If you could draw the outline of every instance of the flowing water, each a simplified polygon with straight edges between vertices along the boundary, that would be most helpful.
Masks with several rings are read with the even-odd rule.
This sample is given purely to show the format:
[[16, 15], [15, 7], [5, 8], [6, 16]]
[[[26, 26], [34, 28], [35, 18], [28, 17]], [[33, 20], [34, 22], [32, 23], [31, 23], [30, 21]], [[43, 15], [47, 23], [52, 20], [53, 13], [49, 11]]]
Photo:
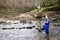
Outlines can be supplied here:
[[[38, 32], [40, 31], [36, 30], [36, 27], [33, 27], [34, 25], [37, 26], [33, 23], [34, 24], [25, 23], [27, 24], [18, 23], [16, 24], [5, 24], [7, 25], [0, 24], [0, 40], [56, 40], [60, 40], [60, 27], [50, 26], [50, 31], [49, 36], [46, 36], [44, 31]], [[24, 27], [32, 27], [31, 29], [25, 28], [21, 28]], [[8, 28], [6, 29], [1, 29], [3, 28]], [[10, 29], [9, 30], [9, 28], [10, 28]], [[19, 28], [20, 28], [20, 29], [19, 30]], [[46, 39], [46, 37], [47, 37], [47, 38]], [[50, 39], [48, 39], [48, 38], [49, 38]]]

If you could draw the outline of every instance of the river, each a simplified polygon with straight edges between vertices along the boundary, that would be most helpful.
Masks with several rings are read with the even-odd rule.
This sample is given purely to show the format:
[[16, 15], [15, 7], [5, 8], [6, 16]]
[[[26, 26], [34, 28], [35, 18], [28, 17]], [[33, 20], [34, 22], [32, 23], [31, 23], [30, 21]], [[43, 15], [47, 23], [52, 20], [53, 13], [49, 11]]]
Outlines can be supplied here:
[[[49, 40], [50, 39], [50, 40], [60, 40], [60, 27], [50, 26], [50, 33], [49, 33], [49, 36], [47, 37], [47, 39], [46, 39], [46, 36], [44, 31], [39, 32], [38, 30], [37, 31], [35, 27], [32, 27], [32, 26], [34, 26], [34, 24], [28, 24], [27, 22], [26, 24], [23, 25], [23, 24], [17, 23], [17, 24], [6, 24], [6, 25], [0, 24], [0, 40]], [[22, 27], [32, 27], [31, 29], [23, 28]], [[8, 28], [8, 29], [2, 29], [2, 28]], [[13, 29], [11, 29], [12, 27]], [[20, 30], [19, 28], [21, 28]], [[50, 38], [48, 39], [48, 38]], [[22, 26], [21, 25], [22, 25]], [[13, 28], [14, 27], [14, 28]], [[9, 29], [10, 28], [10, 29]]]

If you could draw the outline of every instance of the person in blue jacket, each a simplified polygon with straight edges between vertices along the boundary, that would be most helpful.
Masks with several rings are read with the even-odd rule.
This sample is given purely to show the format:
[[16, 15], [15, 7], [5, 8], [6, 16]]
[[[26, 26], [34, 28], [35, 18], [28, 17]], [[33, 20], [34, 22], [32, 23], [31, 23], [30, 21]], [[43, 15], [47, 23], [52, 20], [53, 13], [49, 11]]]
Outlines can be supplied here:
[[49, 35], [49, 28], [50, 22], [48, 16], [46, 14], [44, 22], [44, 29], [47, 35], [48, 33]]

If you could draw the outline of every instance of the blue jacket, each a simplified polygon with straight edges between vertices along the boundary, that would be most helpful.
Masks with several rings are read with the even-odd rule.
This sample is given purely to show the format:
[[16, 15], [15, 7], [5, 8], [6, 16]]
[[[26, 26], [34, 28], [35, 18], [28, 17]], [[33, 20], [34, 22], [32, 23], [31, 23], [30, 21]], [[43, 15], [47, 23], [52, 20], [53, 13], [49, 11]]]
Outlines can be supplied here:
[[46, 32], [49, 31], [49, 27], [50, 23], [49, 19], [46, 19], [45, 22], [44, 28]]

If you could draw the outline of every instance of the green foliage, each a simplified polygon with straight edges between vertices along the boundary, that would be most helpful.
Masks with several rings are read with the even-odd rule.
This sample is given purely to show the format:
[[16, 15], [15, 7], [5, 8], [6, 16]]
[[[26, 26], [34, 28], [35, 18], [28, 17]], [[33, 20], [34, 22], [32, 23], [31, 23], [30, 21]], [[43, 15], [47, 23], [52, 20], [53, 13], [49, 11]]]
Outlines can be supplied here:
[[33, 9], [35, 10], [31, 10], [31, 12], [36, 13], [37, 11], [37, 9]]
[[47, 0], [44, 2], [44, 5], [42, 5], [42, 9], [41, 7], [42, 11], [60, 11], [60, 0]]
[[42, 7], [41, 10], [44, 11], [59, 11], [60, 9], [60, 5], [56, 5], [58, 4], [52, 6], [46, 7]]

